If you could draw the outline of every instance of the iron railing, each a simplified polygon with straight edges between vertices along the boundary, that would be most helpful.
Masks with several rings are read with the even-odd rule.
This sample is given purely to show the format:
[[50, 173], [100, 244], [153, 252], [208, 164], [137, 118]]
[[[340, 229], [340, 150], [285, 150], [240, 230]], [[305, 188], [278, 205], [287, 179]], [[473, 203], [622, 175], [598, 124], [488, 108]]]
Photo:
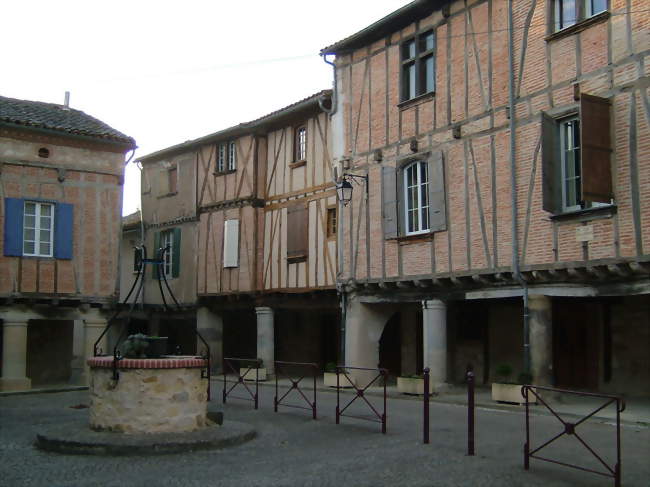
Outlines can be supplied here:
[[[336, 424], [340, 424], [340, 418], [343, 416], [364, 420], [381, 423], [381, 432], [386, 435], [387, 413], [387, 398], [386, 383], [388, 375], [388, 370], [384, 368], [368, 368], [343, 366], [337, 366], [336, 370], [337, 376], [337, 395], [336, 418]], [[383, 378], [383, 411], [380, 413], [367, 398], [365, 394], [368, 388], [374, 384], [379, 378]], [[370, 418], [362, 416], [357, 416], [344, 414], [348, 407], [355, 402], [359, 398], [363, 399], [373, 414]], [[342, 410], [340, 404], [341, 374], [354, 389], [355, 395]], [[378, 373], [363, 387], [357, 386], [354, 380], [349, 375], [349, 370], [354, 370], [372, 372]]]
[[[258, 358], [253, 359], [237, 358], [223, 358], [223, 403], [225, 404], [229, 396], [233, 398], [254, 402], [254, 409], [258, 410], [259, 402], [259, 369], [262, 364], [262, 360]], [[252, 370], [255, 370], [255, 377], [254, 382], [255, 386], [254, 393], [248, 386], [244, 380], [250, 380], [247, 377]], [[233, 382], [231, 387], [227, 389], [227, 375], [229, 370], [237, 376], [237, 380]], [[248, 397], [235, 396], [231, 393], [239, 386], [248, 393]], [[241, 364], [249, 364], [242, 367]], [[245, 370], [242, 374], [241, 370]]]
[[[293, 408], [311, 410], [313, 419], [317, 419], [316, 377], [318, 370], [317, 364], [311, 363], [275, 361], [275, 386], [274, 411], [278, 413], [278, 406], [283, 406]], [[313, 379], [312, 393], [313, 391], [313, 400], [310, 400], [304, 392], [300, 385], [301, 381], [307, 378], [310, 374]], [[283, 402], [294, 390], [309, 407]], [[286, 378], [290, 380], [292, 386], [280, 398], [279, 393], [279, 378]], [[299, 369], [304, 373], [296, 373]]]

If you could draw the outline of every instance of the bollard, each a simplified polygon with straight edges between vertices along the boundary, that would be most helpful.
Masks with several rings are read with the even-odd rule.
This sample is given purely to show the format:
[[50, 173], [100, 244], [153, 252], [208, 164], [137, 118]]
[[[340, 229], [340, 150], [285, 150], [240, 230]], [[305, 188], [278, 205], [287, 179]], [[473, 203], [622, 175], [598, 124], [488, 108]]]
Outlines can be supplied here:
[[430, 397], [430, 369], [426, 367], [423, 371], [424, 377], [424, 394], [423, 405], [424, 409], [423, 416], [424, 419], [423, 424], [423, 444], [429, 444], [429, 429]]
[[475, 411], [474, 398], [474, 374], [471, 370], [467, 372], [468, 394], [468, 456], [474, 456], [475, 453], [474, 448], [474, 415]]

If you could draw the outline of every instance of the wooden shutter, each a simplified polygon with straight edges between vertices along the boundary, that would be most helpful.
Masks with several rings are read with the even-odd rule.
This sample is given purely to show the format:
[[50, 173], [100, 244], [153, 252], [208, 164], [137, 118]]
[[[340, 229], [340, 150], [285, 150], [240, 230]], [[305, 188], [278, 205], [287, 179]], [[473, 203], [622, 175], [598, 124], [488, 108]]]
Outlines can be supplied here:
[[54, 231], [54, 257], [57, 259], [72, 259], [73, 253], [73, 205], [66, 203], [58, 203], [55, 208]]
[[224, 240], [223, 263], [224, 268], [238, 267], [239, 236], [239, 220], [226, 220], [224, 223]]
[[[157, 260], [161, 257], [159, 252], [160, 244], [160, 232], [154, 232], [153, 258]], [[159, 279], [159, 267], [162, 267], [162, 265], [154, 264], [152, 274], [153, 279]]]
[[23, 228], [24, 206], [24, 200], [15, 198], [4, 198], [4, 256], [22, 256], [23, 240]]
[[181, 228], [175, 228], [171, 231], [173, 232], [172, 257], [172, 277], [174, 278], [178, 277], [180, 272], [181, 256]]
[[580, 132], [582, 200], [594, 202], [609, 203], [613, 197], [611, 167], [611, 156], [612, 149], [610, 133], [610, 101], [606, 99], [581, 93], [580, 102], [580, 118], [581, 128]]
[[291, 262], [295, 262], [305, 260], [308, 254], [308, 207], [304, 204], [287, 207], [287, 259]]
[[384, 239], [398, 238], [398, 211], [397, 188], [397, 172], [394, 167], [386, 166], [382, 166], [382, 213], [384, 232]]
[[444, 165], [443, 155], [442, 151], [434, 151], [431, 156], [428, 163], [429, 171], [429, 209], [430, 231], [433, 232], [446, 230], [446, 211], [445, 188]]
[[554, 214], [561, 212], [561, 190], [560, 157], [559, 150], [557, 142], [558, 132], [556, 121], [546, 113], [542, 112], [541, 117], [542, 147], [542, 153], [543, 209]]

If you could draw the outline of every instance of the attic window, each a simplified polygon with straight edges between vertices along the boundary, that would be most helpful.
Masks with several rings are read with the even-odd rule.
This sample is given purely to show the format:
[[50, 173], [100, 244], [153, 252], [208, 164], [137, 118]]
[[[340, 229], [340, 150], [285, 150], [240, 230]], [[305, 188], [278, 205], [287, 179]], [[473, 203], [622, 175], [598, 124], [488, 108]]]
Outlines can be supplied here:
[[43, 147], [38, 150], [38, 156], [42, 158], [48, 158], [50, 154], [50, 153], [49, 149]]

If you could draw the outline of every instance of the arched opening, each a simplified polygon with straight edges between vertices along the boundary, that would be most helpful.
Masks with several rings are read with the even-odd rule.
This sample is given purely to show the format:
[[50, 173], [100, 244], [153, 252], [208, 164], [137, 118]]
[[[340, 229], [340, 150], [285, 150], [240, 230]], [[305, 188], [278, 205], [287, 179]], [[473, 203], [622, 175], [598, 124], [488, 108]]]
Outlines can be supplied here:
[[379, 343], [379, 367], [388, 369], [390, 376], [395, 377], [400, 375], [402, 366], [401, 361], [401, 313], [397, 312], [393, 314], [384, 327]]

